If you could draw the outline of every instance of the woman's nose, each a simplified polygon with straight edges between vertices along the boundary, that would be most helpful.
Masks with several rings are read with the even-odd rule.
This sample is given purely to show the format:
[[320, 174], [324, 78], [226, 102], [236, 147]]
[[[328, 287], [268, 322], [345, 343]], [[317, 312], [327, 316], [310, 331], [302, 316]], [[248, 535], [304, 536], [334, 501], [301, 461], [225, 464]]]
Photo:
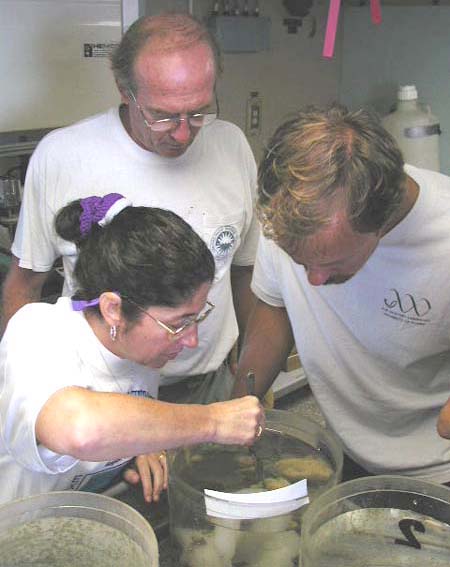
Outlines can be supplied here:
[[194, 323], [183, 332], [179, 340], [184, 347], [191, 348], [196, 348], [198, 345], [198, 325]]

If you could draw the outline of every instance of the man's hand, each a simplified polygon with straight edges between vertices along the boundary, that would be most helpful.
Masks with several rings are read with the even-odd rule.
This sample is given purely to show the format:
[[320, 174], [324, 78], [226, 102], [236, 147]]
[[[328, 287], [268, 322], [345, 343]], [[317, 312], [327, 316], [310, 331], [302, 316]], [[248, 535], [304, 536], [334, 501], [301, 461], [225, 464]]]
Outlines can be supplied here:
[[33, 302], [40, 301], [43, 285], [51, 272], [35, 272], [29, 269], [19, 267], [19, 259], [13, 256], [9, 270], [3, 285], [2, 294], [2, 302], [0, 331], [2, 335], [10, 318], [24, 305]]
[[437, 424], [437, 430], [440, 436], [444, 438], [450, 439], [450, 398], [443, 407], [440, 412]]

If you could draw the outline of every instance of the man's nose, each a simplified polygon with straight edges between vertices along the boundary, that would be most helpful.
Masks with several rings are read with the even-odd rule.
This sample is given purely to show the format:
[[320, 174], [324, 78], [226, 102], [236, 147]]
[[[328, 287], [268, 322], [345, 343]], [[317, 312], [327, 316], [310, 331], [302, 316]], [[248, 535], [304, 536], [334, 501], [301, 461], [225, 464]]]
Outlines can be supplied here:
[[196, 348], [198, 345], [198, 324], [193, 324], [185, 330], [179, 340], [184, 347], [191, 348]]
[[306, 267], [307, 278], [309, 283], [314, 286], [319, 286], [325, 284], [329, 279], [331, 274], [329, 270], [321, 268], [310, 267]]
[[171, 134], [172, 138], [181, 144], [185, 144], [190, 140], [191, 136], [191, 131], [189, 123], [187, 117], [181, 117], [176, 127]]

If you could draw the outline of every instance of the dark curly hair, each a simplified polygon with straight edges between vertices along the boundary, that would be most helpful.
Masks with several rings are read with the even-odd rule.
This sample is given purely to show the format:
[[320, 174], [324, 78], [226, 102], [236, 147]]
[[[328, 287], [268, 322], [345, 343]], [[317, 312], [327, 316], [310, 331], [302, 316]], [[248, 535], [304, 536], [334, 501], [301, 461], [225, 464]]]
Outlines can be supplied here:
[[[97, 297], [104, 291], [116, 291], [144, 308], [154, 305], [172, 307], [178, 306], [189, 299], [203, 283], [212, 282], [215, 270], [214, 258], [204, 242], [184, 220], [171, 211], [147, 207], [127, 207], [114, 217], [112, 221], [104, 227], [94, 224], [88, 234], [83, 238], [80, 232], [80, 217], [82, 210], [79, 200], [75, 200], [60, 210], [55, 219], [55, 229], [59, 236], [76, 244], [79, 252], [74, 271], [77, 287], [75, 298], [89, 300]], [[138, 318], [139, 310], [126, 300], [122, 305], [123, 313], [130, 322]]]

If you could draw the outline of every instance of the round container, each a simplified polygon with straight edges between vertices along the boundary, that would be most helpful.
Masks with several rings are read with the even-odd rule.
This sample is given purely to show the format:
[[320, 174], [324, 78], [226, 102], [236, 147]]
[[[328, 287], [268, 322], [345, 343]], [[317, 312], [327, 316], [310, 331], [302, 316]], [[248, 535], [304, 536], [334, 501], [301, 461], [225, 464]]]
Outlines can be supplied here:
[[450, 488], [429, 482], [400, 476], [366, 477], [343, 483], [321, 495], [307, 510], [302, 524], [301, 551], [302, 567], [448, 567], [450, 563]]
[[170, 530], [175, 554], [181, 567], [229, 567], [241, 565], [248, 567], [291, 567], [298, 564], [300, 544], [300, 522], [306, 506], [289, 513], [271, 517], [238, 520], [207, 516], [204, 495], [204, 488], [226, 492], [253, 492], [278, 488], [307, 478], [309, 498], [312, 502], [318, 495], [340, 481], [342, 472], [343, 452], [339, 441], [336, 436], [313, 422], [286, 411], [271, 410], [266, 412], [266, 430], [252, 448], [258, 460], [263, 465], [264, 479], [259, 478], [254, 454], [246, 447], [205, 444], [179, 450], [170, 454], [169, 497]]
[[158, 567], [159, 563], [156, 537], [149, 523], [137, 512], [126, 504], [106, 496], [85, 492], [64, 491], [42, 494], [11, 502], [0, 507], [0, 566], [20, 567], [31, 565], [38, 567], [72, 567], [76, 565], [84, 565], [92, 567]]
[[440, 126], [438, 118], [431, 113], [430, 107], [419, 102], [416, 87], [412, 85], [400, 86], [397, 95], [397, 102], [395, 110], [386, 116], [382, 122], [384, 127], [396, 140], [402, 152], [405, 162], [415, 166], [436, 171], [440, 171], [440, 151], [439, 146]]

